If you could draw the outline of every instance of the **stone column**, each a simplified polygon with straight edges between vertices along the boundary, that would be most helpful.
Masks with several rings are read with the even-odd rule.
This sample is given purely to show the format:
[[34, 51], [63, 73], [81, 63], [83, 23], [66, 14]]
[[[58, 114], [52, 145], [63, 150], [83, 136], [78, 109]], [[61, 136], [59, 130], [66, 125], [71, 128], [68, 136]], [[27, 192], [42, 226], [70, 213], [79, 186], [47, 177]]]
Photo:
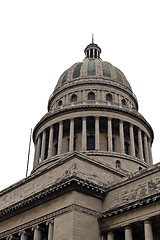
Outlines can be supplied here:
[[70, 122], [70, 136], [69, 147], [69, 151], [73, 152], [71, 151], [73, 151], [74, 139], [74, 119], [71, 119]]
[[20, 240], [27, 240], [28, 236], [28, 233], [25, 231], [23, 231], [19, 233], [20, 237]]
[[53, 225], [54, 221], [52, 219], [51, 221], [46, 223], [47, 226], [48, 224], [48, 240], [53, 240], [53, 233], [54, 229]]
[[63, 131], [63, 122], [60, 122], [59, 124], [59, 128], [58, 141], [58, 154], [61, 154], [62, 152], [62, 145]]
[[97, 101], [101, 101], [100, 90], [97, 90]]
[[34, 232], [34, 236], [33, 240], [41, 240], [41, 228], [38, 226], [37, 226], [32, 229]]
[[149, 160], [149, 153], [148, 146], [147, 135], [145, 132], [144, 137], [144, 145], [145, 159], [147, 164], [150, 165]]
[[108, 118], [108, 151], [113, 151], [112, 146], [113, 146], [112, 139], [112, 119], [110, 118]]
[[120, 149], [121, 153], [124, 153], [125, 152], [124, 147], [124, 131], [123, 122], [121, 119], [120, 122], [119, 129], [120, 127], [119, 131], [120, 129]]
[[107, 240], [106, 234], [102, 233], [101, 236], [101, 240]]
[[66, 98], [66, 106], [69, 102], [69, 97], [67, 93]]
[[107, 240], [114, 240], [114, 233], [111, 231], [107, 233]]
[[149, 139], [148, 145], [149, 151], [149, 152], [150, 165], [152, 166], [153, 164], [152, 151], [151, 143]]
[[134, 125], [130, 124], [130, 155], [134, 157], [135, 157], [135, 147], [134, 134], [133, 126]]
[[40, 156], [41, 148], [41, 135], [39, 135], [37, 141], [35, 148], [35, 154], [34, 163], [34, 167], [36, 167], [38, 165]]
[[43, 161], [45, 159], [45, 155], [46, 141], [46, 130], [44, 130], [43, 133], [42, 137], [42, 141], [41, 154], [41, 160]]
[[150, 220], [145, 220], [144, 222], [144, 226], [145, 240], [153, 240], [152, 226]]
[[53, 126], [54, 125], [50, 126], [49, 140], [48, 154], [48, 158], [49, 157], [53, 156], [53, 146], [54, 148], [53, 143], [53, 137], [54, 131]]
[[100, 146], [99, 135], [99, 117], [95, 117], [95, 150], [99, 150]]
[[144, 161], [143, 150], [142, 136], [141, 130], [139, 127], [138, 132], [138, 143], [139, 153], [139, 157], [141, 161]]
[[132, 234], [132, 230], [130, 226], [126, 226], [128, 227], [125, 227], [125, 240], [133, 240]]
[[86, 121], [86, 117], [83, 117], [82, 120], [82, 151], [86, 151], [86, 146], [87, 138], [86, 140], [87, 134], [87, 130]]

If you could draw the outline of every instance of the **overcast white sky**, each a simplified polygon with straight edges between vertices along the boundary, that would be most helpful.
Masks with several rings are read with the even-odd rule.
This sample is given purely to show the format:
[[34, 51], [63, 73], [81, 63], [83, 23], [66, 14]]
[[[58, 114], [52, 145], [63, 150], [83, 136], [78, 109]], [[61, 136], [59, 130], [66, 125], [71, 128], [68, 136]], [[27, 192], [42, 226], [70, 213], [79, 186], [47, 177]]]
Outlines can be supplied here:
[[[110, 62], [124, 72], [133, 89], [139, 101], [139, 111], [151, 125], [154, 131], [155, 135], [153, 146], [153, 157], [154, 163], [159, 162], [160, 131], [159, 122], [159, 112], [160, 94], [159, 90], [160, 74], [160, 27], [159, 0], [83, 0], [79, 1], [67, 0], [24, 0], [0, 0], [0, 102], [1, 106], [0, 129], [0, 190], [18, 181], [25, 177], [30, 131], [47, 111], [47, 102], [50, 95], [53, 91], [57, 81], [61, 74], [74, 63], [84, 59], [84, 49], [91, 41], [91, 36], [94, 32], [95, 41], [102, 49], [101, 59]], [[29, 169], [32, 170], [33, 160], [33, 151], [34, 147], [32, 143]]]

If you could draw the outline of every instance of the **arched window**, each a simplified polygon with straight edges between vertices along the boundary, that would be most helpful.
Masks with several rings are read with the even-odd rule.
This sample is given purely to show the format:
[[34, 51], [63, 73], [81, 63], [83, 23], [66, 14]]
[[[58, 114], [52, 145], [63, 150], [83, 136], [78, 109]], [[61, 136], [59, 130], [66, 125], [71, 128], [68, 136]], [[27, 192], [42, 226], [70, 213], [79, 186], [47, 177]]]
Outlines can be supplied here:
[[71, 97], [71, 102], [76, 102], [77, 100], [77, 95], [75, 94], [74, 93]]
[[121, 163], [118, 159], [116, 162], [116, 168], [120, 168], [121, 167]]
[[142, 169], [142, 167], [139, 167], [139, 171], [143, 170]]
[[59, 99], [58, 106], [61, 106], [62, 105], [62, 101], [60, 100]]
[[88, 100], [95, 100], [95, 94], [93, 92], [89, 92], [88, 95]]
[[123, 98], [121, 102], [123, 106], [126, 106], [126, 100], [124, 99]]
[[111, 102], [113, 101], [112, 96], [111, 94], [107, 94], [106, 97], [106, 101]]

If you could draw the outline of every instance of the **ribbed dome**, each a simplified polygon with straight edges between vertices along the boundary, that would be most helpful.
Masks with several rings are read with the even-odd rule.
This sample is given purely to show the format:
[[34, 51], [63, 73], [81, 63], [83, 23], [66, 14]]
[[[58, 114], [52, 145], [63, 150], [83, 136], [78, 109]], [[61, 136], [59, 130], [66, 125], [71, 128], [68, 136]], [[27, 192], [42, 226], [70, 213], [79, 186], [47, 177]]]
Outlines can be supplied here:
[[115, 84], [119, 86], [120, 85], [123, 87], [132, 91], [131, 87], [123, 73], [117, 68], [115, 67], [111, 64], [109, 62], [103, 61], [99, 58], [92, 58], [86, 57], [84, 61], [82, 62], [77, 63], [73, 65], [63, 73], [59, 79], [57, 84], [55, 88], [55, 90], [57, 90], [66, 84], [72, 83], [75, 81], [88, 80], [92, 80], [98, 79], [106, 81], [107, 84]]

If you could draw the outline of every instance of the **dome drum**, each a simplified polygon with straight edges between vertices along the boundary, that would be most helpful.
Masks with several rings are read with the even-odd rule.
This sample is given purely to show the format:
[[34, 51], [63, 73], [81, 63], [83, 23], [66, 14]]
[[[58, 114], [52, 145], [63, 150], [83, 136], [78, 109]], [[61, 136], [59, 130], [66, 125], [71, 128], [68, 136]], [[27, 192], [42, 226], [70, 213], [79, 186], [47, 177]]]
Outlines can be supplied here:
[[[128, 92], [120, 90], [120, 89], [110, 85], [103, 85], [103, 89], [101, 84], [99, 83], [93, 83], [87, 84], [86, 82], [84, 89], [84, 85], [85, 84], [72, 86], [72, 88], [69, 88], [64, 91], [62, 91], [58, 94], [55, 95], [51, 100], [48, 107], [50, 112], [51, 111], [55, 110], [58, 108], [63, 106], [64, 107], [71, 104], [71, 99], [73, 95], [77, 95], [77, 101], [76, 99], [75, 104], [87, 104], [88, 100], [88, 95], [90, 92], [94, 92], [95, 96], [95, 100], [97, 104], [107, 104], [109, 103], [116, 106], [130, 108], [128, 109], [138, 110], [138, 107], [137, 102]], [[112, 97], [112, 101], [108, 101], [108, 96], [111, 95]], [[61, 102], [61, 105], [59, 105], [59, 102]]]
[[[37, 166], [48, 159], [64, 154], [75, 151], [81, 152], [94, 158], [102, 159], [101, 161], [105, 164], [114, 165], [117, 159], [124, 158], [125, 160], [121, 159], [122, 169], [130, 172], [134, 171], [138, 171], [139, 167], [145, 167], [152, 164], [151, 150], [152, 138], [149, 131], [144, 126], [144, 124], [139, 124], [137, 121], [137, 125], [128, 117], [123, 117], [123, 120], [119, 119], [120, 115], [118, 114], [114, 114], [101, 112], [94, 112], [89, 111], [87, 112], [79, 112], [79, 118], [76, 113], [66, 114], [62, 117], [55, 118], [46, 125], [37, 131], [35, 143], [36, 149], [34, 168], [37, 168]], [[126, 164], [126, 158], [128, 162], [134, 162], [134, 167], [129, 167], [133, 164]], [[150, 158], [146, 158], [149, 154]], [[132, 142], [131, 139], [135, 139]]]

